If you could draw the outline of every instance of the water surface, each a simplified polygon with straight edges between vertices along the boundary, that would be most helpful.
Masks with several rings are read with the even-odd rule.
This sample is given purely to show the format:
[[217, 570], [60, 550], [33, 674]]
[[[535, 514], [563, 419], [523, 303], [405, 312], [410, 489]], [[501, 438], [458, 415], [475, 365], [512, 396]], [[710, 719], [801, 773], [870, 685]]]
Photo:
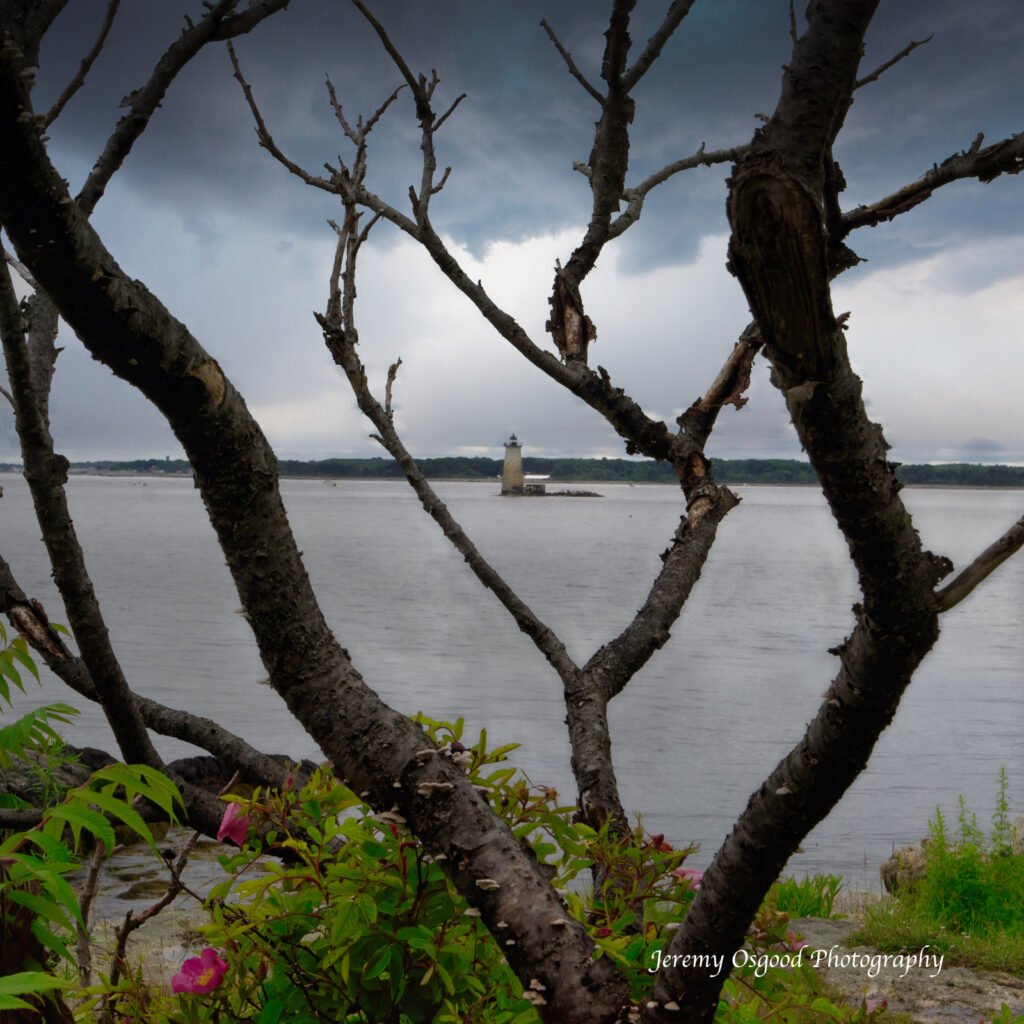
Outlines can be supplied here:
[[[857, 585], [842, 541], [816, 488], [739, 487], [744, 502], [726, 518], [703, 574], [670, 640], [612, 704], [613, 742], [624, 802], [654, 832], [703, 845], [693, 864], [705, 864], [764, 777], [800, 737], [838, 665], [827, 651], [849, 634]], [[494, 742], [521, 742], [517, 760], [535, 782], [554, 786], [573, 798], [559, 681], [489, 592], [480, 586], [402, 481], [303, 481], [282, 484], [289, 514], [326, 616], [369, 684], [400, 711], [466, 719], [469, 732], [485, 727]], [[217, 719], [263, 750], [316, 758], [316, 748], [261, 679], [265, 675], [222, 555], [190, 479], [75, 477], [69, 484], [70, 502], [118, 654], [135, 689], [166, 703]], [[1017, 557], [942, 620], [943, 636], [919, 672], [863, 776], [790, 864], [791, 871], [841, 870], [857, 885], [876, 886], [878, 863], [896, 846], [920, 838], [937, 802], [952, 810], [962, 792], [987, 826], [1000, 766], [1009, 768], [1014, 808], [1024, 814], [1024, 650], [1020, 610], [1024, 601], [1024, 558]], [[624, 626], [643, 601], [680, 514], [678, 489], [668, 485], [589, 484], [603, 499], [500, 499], [496, 483], [449, 483], [437, 488], [483, 552], [581, 661]], [[926, 545], [962, 566], [1021, 515], [1024, 492], [909, 488], [904, 493]], [[0, 511], [0, 549], [25, 591], [42, 600], [53, 620], [64, 621], [22, 478], [5, 473]], [[88, 707], [68, 737], [76, 744], [113, 748], [103, 717]], [[33, 703], [69, 699], [58, 681], [49, 678]], [[159, 739], [159, 750], [170, 758], [195, 751], [178, 741]]]

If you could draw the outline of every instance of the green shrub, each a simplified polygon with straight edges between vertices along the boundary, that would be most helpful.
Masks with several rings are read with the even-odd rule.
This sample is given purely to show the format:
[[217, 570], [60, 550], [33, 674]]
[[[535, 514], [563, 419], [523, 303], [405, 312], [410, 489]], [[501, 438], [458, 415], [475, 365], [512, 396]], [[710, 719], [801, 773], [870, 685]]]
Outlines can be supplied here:
[[1013, 855], [1006, 772], [1001, 770], [992, 830], [986, 835], [960, 797], [956, 831], [951, 835], [940, 807], [929, 825], [930, 836], [925, 848], [926, 873], [916, 886], [872, 907], [854, 939], [886, 950], [911, 949], [927, 943], [945, 955], [948, 961], [984, 969], [1024, 972], [1024, 857]]
[[[68, 943], [77, 930], [84, 925], [77, 897], [66, 877], [77, 865], [83, 831], [111, 851], [114, 845], [113, 818], [130, 827], [157, 852], [151, 832], [130, 802], [141, 796], [161, 807], [172, 821], [183, 802], [172, 781], [146, 766], [111, 765], [93, 774], [85, 783], [62, 794], [53, 777], [58, 766], [69, 761], [62, 737], [53, 729], [53, 722], [66, 724], [77, 711], [65, 704], [55, 704], [36, 709], [0, 728], [0, 769], [10, 766], [13, 758], [37, 757], [36, 777], [45, 807], [40, 821], [33, 829], [0, 831], [0, 932], [10, 943], [23, 942], [22, 970], [0, 979], [0, 1011], [38, 1009], [38, 1000], [71, 984], [49, 972], [60, 961], [76, 965]], [[22, 637], [6, 644], [6, 632], [0, 628], [0, 698], [11, 706], [11, 684], [24, 694], [20, 669], [27, 670], [38, 682], [39, 674]], [[25, 802], [10, 798], [0, 800], [0, 807], [16, 806]]]
[[955, 837], [950, 837], [940, 808], [930, 825], [930, 841], [925, 848], [926, 872], [911, 899], [925, 918], [948, 930], [975, 935], [999, 931], [1024, 937], [1024, 858], [1011, 854], [1011, 834], [1008, 818], [1007, 780], [1004, 769], [1000, 775], [999, 793], [992, 832], [988, 838], [977, 825], [976, 816], [967, 809], [962, 796], [959, 802], [958, 831]]
[[829, 874], [817, 874], [800, 879], [786, 876], [779, 879], [772, 887], [766, 900], [766, 904], [795, 918], [811, 917], [830, 918], [835, 917], [834, 908], [835, 900], [844, 885], [841, 876]]
[[[256, 792], [249, 801], [231, 797], [228, 823], [243, 848], [220, 859], [227, 876], [206, 901], [211, 919], [202, 931], [206, 949], [174, 978], [175, 995], [162, 986], [147, 987], [138, 976], [121, 982], [116, 993], [118, 1014], [156, 1024], [221, 1020], [273, 1024], [321, 1019], [356, 1024], [394, 1020], [397, 1024], [535, 1024], [542, 992], [523, 988], [505, 961], [502, 948], [396, 814], [374, 814], [331, 776], [320, 772], [301, 791]], [[487, 750], [486, 733], [472, 746], [462, 744], [462, 721], [451, 724], [420, 718], [427, 732], [481, 789], [521, 842], [528, 842], [566, 901], [567, 913], [586, 924], [600, 955], [614, 959], [629, 980], [632, 1000], [639, 1005], [649, 997], [656, 975], [651, 971], [692, 901], [701, 873], [682, 867], [693, 848], [678, 849], [638, 827], [625, 837], [572, 822], [575, 808], [560, 805], [555, 790], [534, 786], [504, 760], [513, 745]], [[795, 965], [802, 942], [789, 930], [787, 913], [767, 906], [759, 913], [741, 961], [725, 987], [716, 1019], [722, 1024], [749, 1024], [767, 1019], [795, 1024], [848, 1024], [879, 1019], [883, 1008], [847, 1007], [835, 1002], [810, 965]], [[838, 880], [795, 887], [799, 891], [817, 889], [820, 906], [838, 889]], [[290, 864], [269, 854], [266, 843], [289, 853]]]

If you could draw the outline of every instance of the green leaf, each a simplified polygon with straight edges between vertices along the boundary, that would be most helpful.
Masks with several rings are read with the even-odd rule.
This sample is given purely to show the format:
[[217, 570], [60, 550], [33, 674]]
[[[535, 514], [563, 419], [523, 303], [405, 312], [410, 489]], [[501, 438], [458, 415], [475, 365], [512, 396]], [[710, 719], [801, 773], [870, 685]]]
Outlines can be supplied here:
[[451, 977], [447, 970], [442, 966], [440, 962], [435, 962], [434, 966], [439, 977], [445, 989], [449, 995], [454, 995], [455, 991], [455, 986]]
[[26, 1009], [31, 1010], [37, 1009], [26, 1002], [13, 996], [5, 995], [0, 992], [0, 1010]]
[[34, 661], [28, 653], [27, 644], [23, 637], [18, 636], [10, 645], [8, 649], [14, 658], [33, 675], [37, 682], [40, 681], [39, 673]]
[[43, 832], [33, 829], [22, 834], [26, 842], [31, 842], [38, 846], [50, 863], [73, 865], [73, 860], [71, 854], [66, 845]]
[[52, 901], [23, 889], [12, 888], [7, 890], [4, 896], [5, 901], [23, 906], [34, 912], [37, 917], [53, 923], [58, 927], [68, 931], [72, 930], [72, 924], [64, 914], [62, 908]]
[[75, 957], [68, 948], [64, 940], [52, 932], [40, 919], [36, 918], [31, 925], [31, 930], [36, 939], [45, 947], [70, 964], [76, 964]]
[[257, 1024], [277, 1024], [281, 1017], [284, 1007], [284, 1002], [280, 999], [276, 998], [272, 998], [265, 1003], [257, 1020]]
[[412, 949], [421, 950], [431, 950], [434, 944], [434, 931], [424, 926], [417, 926], [400, 928], [396, 934], [396, 938], [402, 943]]
[[89, 801], [111, 815], [118, 818], [140, 836], [146, 843], [156, 850], [156, 845], [149, 828], [138, 813], [126, 802], [103, 791], [89, 790], [84, 795]]
[[65, 821], [72, 826], [76, 848], [83, 827], [105, 844], [108, 854], [112, 851], [115, 844], [114, 830], [106, 819], [99, 813], [76, 803], [66, 803], [50, 810], [47, 814], [48, 823]]
[[[4, 678], [9, 679], [24, 695], [25, 691], [19, 674], [13, 663], [13, 655], [10, 648], [0, 651], [0, 678]], [[11, 703], [9, 689], [5, 683], [3, 691], [7, 703]]]
[[391, 959], [391, 948], [383, 945], [371, 959], [364, 969], [363, 974], [363, 979], [370, 980], [377, 978], [387, 970], [390, 965]]
[[51, 895], [66, 908], [77, 922], [84, 925], [77, 896], [72, 887], [53, 865], [48, 865], [46, 876], [42, 879]]
[[128, 792], [143, 796], [158, 806], [173, 818], [175, 804], [183, 809], [185, 805], [182, 795], [174, 782], [164, 774], [146, 765], [112, 764], [98, 771], [93, 777], [93, 781], [109, 781], [125, 787]]
[[78, 712], [66, 704], [54, 704], [44, 706], [27, 713], [8, 725], [0, 727], [0, 766], [10, 763], [10, 756], [22, 757], [28, 752], [38, 751], [47, 747], [51, 741], [61, 741], [62, 737], [47, 723], [49, 719], [65, 724], [70, 724], [70, 718]]

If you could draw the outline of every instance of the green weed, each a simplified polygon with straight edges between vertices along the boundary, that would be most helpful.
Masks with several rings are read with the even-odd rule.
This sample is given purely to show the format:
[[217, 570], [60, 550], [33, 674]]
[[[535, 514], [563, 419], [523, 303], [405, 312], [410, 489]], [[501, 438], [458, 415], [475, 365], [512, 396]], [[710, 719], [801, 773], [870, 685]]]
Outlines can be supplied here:
[[946, 954], [948, 962], [976, 968], [1024, 973], [1024, 858], [1013, 854], [1006, 772], [1001, 770], [992, 830], [987, 834], [979, 827], [976, 816], [960, 797], [956, 830], [952, 835], [940, 808], [929, 825], [930, 837], [925, 849], [926, 875], [916, 886], [872, 907], [854, 939], [887, 950], [916, 948], [926, 942]]

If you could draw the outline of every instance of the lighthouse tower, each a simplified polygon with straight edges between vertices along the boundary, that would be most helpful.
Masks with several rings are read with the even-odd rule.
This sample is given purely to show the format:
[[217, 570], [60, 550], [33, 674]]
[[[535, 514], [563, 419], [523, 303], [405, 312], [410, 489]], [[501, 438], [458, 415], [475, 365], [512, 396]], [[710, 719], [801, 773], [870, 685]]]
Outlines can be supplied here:
[[513, 432], [508, 442], [504, 443], [505, 455], [502, 477], [501, 494], [506, 495], [510, 494], [521, 495], [524, 491], [524, 480], [522, 462], [522, 446]]

